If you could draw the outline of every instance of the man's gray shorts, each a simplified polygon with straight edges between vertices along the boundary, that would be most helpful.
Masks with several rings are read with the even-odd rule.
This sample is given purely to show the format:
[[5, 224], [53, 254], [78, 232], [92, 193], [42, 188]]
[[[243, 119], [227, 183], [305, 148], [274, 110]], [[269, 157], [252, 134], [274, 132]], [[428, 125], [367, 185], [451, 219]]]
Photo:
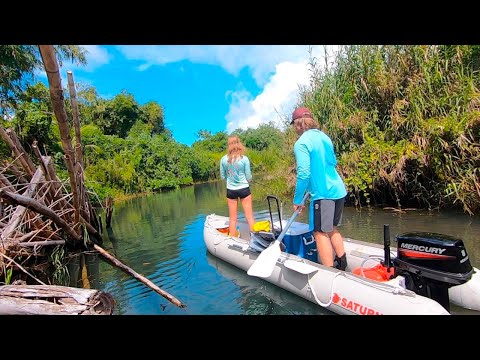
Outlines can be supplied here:
[[315, 200], [313, 204], [314, 214], [314, 231], [322, 232], [327, 233], [333, 231], [333, 226], [338, 226], [341, 222], [344, 206], [345, 198], [335, 200], [325, 199], [321, 199]]

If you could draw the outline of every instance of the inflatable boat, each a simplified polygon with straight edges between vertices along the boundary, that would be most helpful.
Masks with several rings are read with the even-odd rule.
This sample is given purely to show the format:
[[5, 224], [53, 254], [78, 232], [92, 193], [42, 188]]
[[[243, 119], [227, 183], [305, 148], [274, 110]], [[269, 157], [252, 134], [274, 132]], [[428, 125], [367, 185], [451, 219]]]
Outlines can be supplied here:
[[[212, 213], [206, 217], [204, 225], [204, 240], [209, 253], [245, 271], [250, 275], [259, 276], [273, 284], [338, 314], [347, 315], [449, 315], [451, 304], [467, 309], [480, 311], [480, 276], [477, 268], [472, 267], [462, 240], [440, 234], [415, 232], [395, 235], [397, 246], [390, 248], [390, 239], [388, 224], [384, 228], [384, 246], [348, 238], [344, 239], [348, 267], [344, 270], [325, 266], [317, 262], [316, 243], [307, 224], [293, 221], [294, 216], [287, 223], [280, 219], [275, 222], [271, 219], [271, 231], [250, 232], [247, 222], [239, 220], [236, 237], [226, 233], [230, 218]], [[275, 256], [270, 269], [260, 275], [251, 269], [263, 264], [261, 254], [269, 252]], [[278, 253], [272, 250], [282, 238]]]

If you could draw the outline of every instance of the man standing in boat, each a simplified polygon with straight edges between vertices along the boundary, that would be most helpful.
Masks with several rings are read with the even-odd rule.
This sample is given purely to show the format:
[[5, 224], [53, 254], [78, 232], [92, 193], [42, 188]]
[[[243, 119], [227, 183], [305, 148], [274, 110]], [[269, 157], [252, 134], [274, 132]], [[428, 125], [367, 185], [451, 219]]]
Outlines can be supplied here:
[[298, 208], [302, 211], [304, 207], [300, 204], [306, 190], [311, 192], [309, 224], [316, 240], [318, 261], [324, 265], [335, 267], [341, 270], [346, 270], [347, 262], [342, 236], [337, 228], [341, 221], [344, 207], [344, 203], [347, 192], [343, 181], [336, 169], [336, 158], [332, 141], [325, 133], [320, 130], [317, 122], [313, 117], [311, 111], [305, 107], [299, 107], [293, 112], [291, 123], [299, 137], [294, 146], [294, 153], [296, 161], [296, 186], [293, 201], [294, 212]]

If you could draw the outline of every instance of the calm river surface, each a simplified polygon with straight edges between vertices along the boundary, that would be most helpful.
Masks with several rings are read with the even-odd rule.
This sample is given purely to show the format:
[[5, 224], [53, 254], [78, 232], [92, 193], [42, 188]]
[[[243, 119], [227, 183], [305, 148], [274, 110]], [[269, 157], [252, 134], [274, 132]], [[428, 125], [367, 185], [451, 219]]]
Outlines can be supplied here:
[[[203, 228], [205, 216], [212, 213], [228, 215], [223, 182], [214, 182], [134, 199], [114, 205], [112, 228], [104, 232], [104, 247], [126, 264], [187, 305], [186, 309], [180, 309], [135, 279], [107, 263], [92, 256], [87, 261], [90, 274], [90, 286], [111, 293], [116, 301], [115, 314], [136, 315], [205, 315], [280, 314], [329, 315], [333, 313], [258, 278], [249, 276], [243, 271], [208, 254], [203, 239]], [[383, 244], [383, 224], [389, 224], [392, 240], [395, 234], [408, 231], [425, 231], [441, 233], [458, 237], [464, 241], [473, 266], [480, 267], [480, 218], [466, 215], [462, 213], [413, 211], [402, 213], [380, 210], [357, 209], [346, 207], [341, 232], [346, 237]], [[256, 220], [269, 218], [268, 205], [265, 199], [254, 199]], [[283, 218], [288, 219], [293, 214], [291, 199], [279, 199], [283, 204]], [[461, 309], [452, 308], [452, 313], [464, 314], [472, 312]], [[307, 222], [307, 214], [303, 213], [297, 220]], [[244, 217], [240, 206], [239, 217]]]

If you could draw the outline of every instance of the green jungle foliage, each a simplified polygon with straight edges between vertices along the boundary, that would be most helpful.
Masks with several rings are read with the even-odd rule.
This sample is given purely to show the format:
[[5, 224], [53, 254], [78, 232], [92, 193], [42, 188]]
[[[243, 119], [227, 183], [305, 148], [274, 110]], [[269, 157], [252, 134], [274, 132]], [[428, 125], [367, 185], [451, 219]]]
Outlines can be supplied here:
[[[43, 70], [43, 66], [38, 46], [34, 45], [0, 45], [0, 115], [6, 115], [11, 113], [12, 109], [16, 109], [19, 99], [22, 95], [26, 86], [30, 85], [35, 79], [35, 70]], [[75, 45], [54, 45], [58, 61], [60, 65], [66, 60], [82, 65], [86, 65], [86, 52], [82, 47]]]

